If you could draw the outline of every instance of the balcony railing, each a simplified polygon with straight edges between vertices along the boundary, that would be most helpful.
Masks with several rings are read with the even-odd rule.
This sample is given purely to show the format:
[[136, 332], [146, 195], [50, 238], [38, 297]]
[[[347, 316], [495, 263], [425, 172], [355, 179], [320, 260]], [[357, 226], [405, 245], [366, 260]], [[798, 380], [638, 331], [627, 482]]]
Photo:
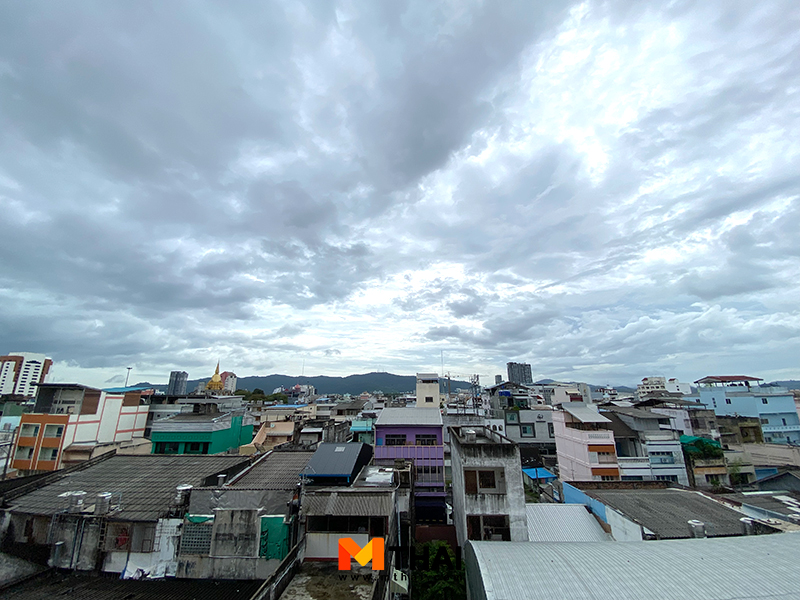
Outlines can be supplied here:
[[393, 459], [422, 460], [435, 460], [443, 462], [444, 456], [444, 451], [443, 446], [425, 446], [427, 445], [413, 446], [374, 446], [374, 458], [378, 460]]
[[651, 464], [675, 464], [675, 456], [651, 456], [650, 459]]
[[591, 431], [575, 429], [567, 426], [564, 430], [565, 437], [585, 443], [593, 442], [597, 443], [601, 442], [614, 443], [613, 432], [596, 430]]
[[617, 464], [617, 457], [613, 455], [609, 456], [601, 455], [600, 454], [594, 462], [598, 464]]
[[800, 431], [800, 425], [762, 425], [762, 429], [764, 433], [781, 432], [791, 432]]
[[650, 462], [649, 458], [645, 457], [618, 457], [617, 461], [620, 467], [632, 467], [649, 466]]

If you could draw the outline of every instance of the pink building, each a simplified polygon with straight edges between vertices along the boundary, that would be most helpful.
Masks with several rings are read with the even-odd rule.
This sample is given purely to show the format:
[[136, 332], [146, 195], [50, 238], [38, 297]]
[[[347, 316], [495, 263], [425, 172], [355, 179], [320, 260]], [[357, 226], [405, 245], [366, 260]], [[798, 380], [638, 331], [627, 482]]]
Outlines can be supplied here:
[[611, 420], [600, 414], [595, 406], [577, 402], [562, 403], [552, 414], [559, 469], [559, 476], [562, 481], [620, 480], [620, 474], [616, 451], [614, 435], [610, 428]]

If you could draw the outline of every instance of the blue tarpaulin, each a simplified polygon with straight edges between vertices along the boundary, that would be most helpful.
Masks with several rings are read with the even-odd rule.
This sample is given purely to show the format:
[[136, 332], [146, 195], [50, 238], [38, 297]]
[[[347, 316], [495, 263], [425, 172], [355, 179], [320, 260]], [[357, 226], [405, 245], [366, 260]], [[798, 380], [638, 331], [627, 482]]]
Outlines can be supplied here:
[[558, 479], [555, 475], [546, 469], [542, 468], [522, 468], [523, 472], [532, 479], [536, 479], [551, 480]]

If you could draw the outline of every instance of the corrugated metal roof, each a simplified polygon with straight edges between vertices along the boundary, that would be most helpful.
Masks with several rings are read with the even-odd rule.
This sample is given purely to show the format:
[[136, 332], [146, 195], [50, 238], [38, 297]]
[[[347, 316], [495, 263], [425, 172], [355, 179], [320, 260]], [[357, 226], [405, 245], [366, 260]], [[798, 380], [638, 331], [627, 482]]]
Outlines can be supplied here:
[[346, 491], [328, 491], [308, 493], [302, 501], [302, 511], [309, 516], [321, 516], [325, 515], [338, 516], [390, 516], [394, 506], [392, 490], [380, 491], [357, 489], [351, 489]]
[[244, 467], [248, 462], [248, 457], [223, 455], [140, 455], [115, 456], [83, 470], [67, 473], [59, 480], [11, 501], [10, 511], [23, 513], [49, 515], [62, 511], [66, 507], [65, 499], [58, 496], [68, 491], [86, 491], [86, 505], [93, 505], [97, 494], [103, 492], [121, 493], [121, 510], [112, 514], [112, 519], [139, 521], [154, 521], [166, 511], [175, 495], [176, 486], [181, 484], [202, 485], [204, 479], [241, 463]]
[[406, 408], [384, 408], [380, 413], [376, 421], [376, 425], [440, 426], [443, 422], [440, 410], [437, 408], [425, 408], [410, 407]]
[[571, 402], [569, 403], [562, 403], [560, 406], [568, 413], [575, 418], [584, 423], [597, 422], [608, 423], [609, 419], [602, 415], [594, 409], [590, 408], [584, 403]]
[[259, 580], [252, 581], [168, 579], [156, 580], [124, 580], [113, 578], [51, 571], [7, 589], [3, 590], [3, 599], [50, 600], [56, 597], [68, 597], [72, 600], [118, 600], [122, 598], [133, 600], [215, 600], [222, 598], [233, 600], [245, 600], [251, 598], [264, 582]]
[[352, 476], [361, 455], [365, 448], [369, 448], [369, 455], [362, 464], [368, 463], [371, 456], [371, 447], [363, 443], [351, 442], [349, 443], [324, 443], [320, 444], [303, 471], [303, 475], [311, 477], [338, 476]]
[[288, 452], [274, 451], [254, 464], [243, 476], [232, 484], [233, 487], [256, 489], [293, 489], [300, 480], [299, 474], [308, 463], [315, 452]]
[[662, 489], [584, 489], [583, 492], [607, 505], [632, 518], [663, 539], [682, 538], [690, 537], [687, 522], [692, 519], [704, 522], [709, 537], [742, 535], [740, 519], [743, 515], [697, 492], [673, 488]]
[[611, 541], [610, 537], [602, 528], [597, 520], [586, 508], [583, 504], [563, 504], [540, 503], [536, 504], [526, 504], [526, 512], [529, 542], [604, 542]]
[[669, 419], [669, 416], [653, 412], [639, 408], [635, 408], [630, 406], [612, 406], [607, 409], [608, 411], [626, 415], [639, 419], [646, 420], [662, 420]]
[[800, 571], [797, 567], [797, 558], [800, 554], [800, 534], [779, 534], [736, 538], [679, 540], [651, 542], [595, 543], [469, 542], [466, 552], [468, 574], [474, 555], [480, 568], [479, 576], [468, 577], [472, 582], [482, 580], [486, 600], [661, 600], [783, 600], [800, 598]]

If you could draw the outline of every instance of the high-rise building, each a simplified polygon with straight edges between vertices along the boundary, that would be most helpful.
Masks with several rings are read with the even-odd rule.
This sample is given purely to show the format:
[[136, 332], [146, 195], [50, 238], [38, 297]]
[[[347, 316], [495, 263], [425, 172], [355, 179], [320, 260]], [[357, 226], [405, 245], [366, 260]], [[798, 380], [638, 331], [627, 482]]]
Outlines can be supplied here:
[[187, 389], [188, 373], [184, 371], [171, 371], [167, 392], [168, 395], [185, 395]]
[[0, 356], [0, 394], [15, 394], [27, 397], [33, 397], [36, 393], [36, 384], [44, 383], [53, 361], [42, 354], [23, 352], [13, 352], [5, 356]]
[[221, 373], [220, 376], [223, 383], [223, 391], [231, 393], [235, 392], [237, 388], [237, 376], [232, 372], [224, 371], [226, 372]]
[[531, 365], [526, 363], [519, 363], [507, 362], [508, 381], [512, 383], [523, 384], [533, 384]]

